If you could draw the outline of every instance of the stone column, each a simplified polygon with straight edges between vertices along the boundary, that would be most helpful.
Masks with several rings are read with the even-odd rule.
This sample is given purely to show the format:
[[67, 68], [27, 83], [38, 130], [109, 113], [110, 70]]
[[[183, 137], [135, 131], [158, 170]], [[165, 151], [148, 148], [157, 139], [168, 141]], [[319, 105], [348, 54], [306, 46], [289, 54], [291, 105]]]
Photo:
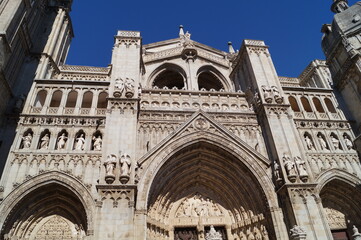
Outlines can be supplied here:
[[[136, 148], [138, 105], [139, 105], [138, 92], [141, 57], [141, 38], [139, 32], [129, 31], [118, 31], [115, 41], [112, 58], [112, 69], [111, 82], [109, 90], [108, 106], [106, 116], [106, 126], [103, 141], [103, 161], [100, 181], [97, 187], [99, 195], [99, 206], [97, 217], [99, 228], [97, 239], [144, 239], [138, 237], [134, 227], [134, 220], [138, 225], [146, 227], [145, 218], [142, 214], [135, 215], [135, 199], [137, 186], [134, 183], [134, 174], [136, 163]], [[114, 224], [115, 221], [120, 224]]]
[[[295, 200], [295, 196], [315, 188], [312, 175], [307, 161], [302, 142], [292, 116], [289, 102], [284, 93], [267, 47], [263, 41], [245, 40], [241, 48], [240, 53], [239, 65], [247, 71], [242, 71], [240, 66], [240, 73], [244, 75], [241, 79], [247, 79], [248, 93], [247, 91], [248, 101], [253, 104], [264, 133], [266, 144], [269, 148], [270, 158], [277, 162], [279, 166], [279, 175], [284, 178], [280, 181], [274, 182], [278, 189], [279, 196], [284, 200], [281, 206], [288, 220], [286, 222], [303, 227], [307, 233], [307, 239], [330, 239], [328, 231], [322, 222], [322, 217], [319, 213], [317, 204], [310, 194], [303, 198], [299, 197]], [[278, 222], [280, 224], [275, 224], [276, 232], [284, 232], [285, 225]], [[289, 230], [293, 226], [288, 226]], [[301, 104], [300, 109], [303, 109]]]

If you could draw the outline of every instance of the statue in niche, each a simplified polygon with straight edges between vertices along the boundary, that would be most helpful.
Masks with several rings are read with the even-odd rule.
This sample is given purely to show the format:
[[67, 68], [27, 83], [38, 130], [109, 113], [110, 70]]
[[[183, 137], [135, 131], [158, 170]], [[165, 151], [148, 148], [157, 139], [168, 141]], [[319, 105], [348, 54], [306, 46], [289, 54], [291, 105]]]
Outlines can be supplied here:
[[131, 169], [131, 159], [129, 155], [127, 154], [123, 154], [120, 158], [121, 173], [120, 177], [120, 181], [124, 184], [128, 182], [130, 177]]
[[102, 149], [102, 139], [100, 135], [96, 136], [98, 137], [93, 136], [93, 142], [94, 140], [93, 145], [93, 147], [95, 151], [101, 151]]
[[305, 140], [308, 150], [315, 150], [314, 144], [313, 143], [311, 139], [308, 135], [305, 135]]
[[106, 172], [105, 177], [105, 181], [109, 184], [113, 183], [115, 179], [115, 176], [114, 171], [116, 167], [117, 160], [117, 156], [113, 154], [109, 154], [111, 155], [108, 155], [107, 159], [104, 163], [105, 168]]
[[285, 153], [283, 157], [283, 162], [288, 176], [295, 176], [296, 174], [295, 165], [293, 161], [292, 163], [290, 156], [289, 156]]
[[62, 133], [62, 135], [58, 137], [57, 148], [59, 150], [65, 149], [65, 145], [68, 138], [65, 133]]
[[23, 143], [23, 148], [26, 149], [30, 148], [32, 140], [32, 138], [33, 138], [31, 133], [28, 133], [26, 136], [22, 137]]
[[79, 137], [76, 138], [75, 148], [73, 149], [78, 150], [84, 150], [84, 146], [85, 142], [84, 134], [82, 132]]
[[353, 149], [353, 144], [351, 140], [349, 139], [347, 135], [344, 135], [344, 139], [347, 149], [349, 150]]
[[331, 141], [333, 145], [335, 150], [338, 150], [339, 148], [339, 140], [333, 135], [331, 135]]
[[326, 142], [320, 133], [318, 136], [318, 140], [321, 147], [321, 150], [328, 150], [328, 147]]
[[41, 138], [40, 149], [48, 149], [50, 138], [48, 133], [47, 133]]

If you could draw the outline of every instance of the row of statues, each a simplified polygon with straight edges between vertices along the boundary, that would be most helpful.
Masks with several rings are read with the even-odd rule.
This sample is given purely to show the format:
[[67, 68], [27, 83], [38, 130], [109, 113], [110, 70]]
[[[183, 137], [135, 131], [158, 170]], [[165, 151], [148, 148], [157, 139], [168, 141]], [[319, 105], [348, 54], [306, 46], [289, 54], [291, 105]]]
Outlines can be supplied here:
[[[291, 182], [295, 181], [297, 176], [299, 176], [301, 180], [301, 181], [306, 182], [308, 179], [308, 174], [306, 168], [306, 163], [300, 156], [294, 157], [292, 160], [291, 158], [288, 154], [284, 153], [282, 160], [288, 178]], [[280, 167], [279, 165], [275, 160], [274, 165], [274, 169], [275, 177], [276, 181], [281, 181], [282, 179], [280, 173]]]
[[[84, 150], [85, 148], [85, 137], [84, 133], [79, 133], [76, 137], [74, 143], [74, 150]], [[56, 145], [56, 149], [61, 150], [65, 149], [68, 139], [67, 134], [63, 132], [57, 139]], [[39, 142], [39, 149], [49, 149], [50, 137], [49, 133], [45, 133], [41, 138]], [[102, 149], [102, 138], [100, 134], [92, 137], [93, 145], [92, 143], [93, 149], [93, 150], [97, 151], [101, 151]], [[29, 149], [31, 146], [31, 142], [32, 144], [33, 137], [32, 133], [29, 133], [22, 137], [22, 148], [25, 149]]]
[[[329, 146], [326, 141], [325, 137], [321, 134], [318, 134], [317, 137], [321, 150], [330, 150]], [[306, 144], [308, 150], [316, 150], [315, 145], [312, 139], [309, 134], [305, 134], [304, 137]], [[342, 151], [342, 148], [340, 144], [340, 140], [333, 134], [330, 135], [330, 140], [334, 149], [337, 150], [341, 149]], [[353, 148], [353, 144], [349, 137], [346, 134], [342, 137], [344, 137], [344, 142], [348, 150], [354, 149]]]
[[105, 181], [109, 184], [113, 183], [115, 179], [115, 174], [116, 166], [119, 160], [120, 168], [120, 182], [124, 184], [128, 182], [130, 177], [131, 171], [131, 159], [129, 155], [125, 154], [121, 155], [119, 159], [118, 158], [115, 154], [111, 154], [109, 155], [108, 155], [106, 160], [104, 163], [106, 173], [105, 176]]
[[261, 86], [263, 93], [264, 98], [267, 104], [268, 103], [272, 103], [273, 101], [273, 99], [276, 103], [281, 104], [283, 103], [283, 97], [281, 97], [280, 93], [277, 87], [275, 86], [268, 87], [264, 85]]

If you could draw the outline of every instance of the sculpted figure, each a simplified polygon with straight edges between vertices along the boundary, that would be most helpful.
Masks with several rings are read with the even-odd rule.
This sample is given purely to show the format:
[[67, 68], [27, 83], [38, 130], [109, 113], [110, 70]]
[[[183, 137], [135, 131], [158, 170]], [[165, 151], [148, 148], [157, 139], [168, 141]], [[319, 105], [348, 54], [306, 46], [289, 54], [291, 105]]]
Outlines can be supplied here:
[[134, 80], [130, 78], [126, 78], [125, 83], [125, 87], [126, 91], [128, 91], [133, 92], [134, 90]]
[[126, 154], [123, 154], [120, 159], [121, 171], [121, 176], [128, 176], [129, 178], [131, 170], [130, 166], [131, 168], [131, 163], [130, 156]]
[[295, 166], [294, 162], [292, 162], [290, 157], [286, 154], [284, 154], [283, 159], [284, 165], [286, 169], [286, 171], [288, 176], [292, 176], [296, 175]]
[[322, 150], [327, 150], [328, 148], [328, 147], [326, 142], [323, 138], [319, 133], [318, 138], [318, 140]]
[[94, 140], [93, 146], [95, 151], [101, 151], [102, 149], [102, 139], [100, 135], [97, 137], [93, 136], [93, 142]]
[[23, 148], [26, 149], [30, 148], [32, 140], [32, 138], [33, 138], [31, 133], [29, 133], [24, 137], [22, 137], [23, 141]]
[[275, 179], [277, 180], [281, 179], [279, 169], [280, 171], [280, 167], [279, 165], [275, 160], [274, 162], [274, 169]]
[[109, 154], [111, 155], [108, 155], [107, 159], [104, 163], [104, 164], [106, 171], [106, 176], [114, 176], [114, 170], [116, 166], [117, 161], [117, 157], [113, 154]]
[[344, 139], [347, 149], [351, 150], [353, 148], [353, 144], [351, 140], [345, 135], [344, 134]]
[[339, 149], [339, 140], [333, 135], [331, 135], [331, 141], [336, 151], [337, 150]]
[[77, 138], [76, 139], [75, 150], [84, 150], [84, 146], [85, 142], [84, 134], [79, 134], [81, 135]]
[[302, 157], [297, 156], [299, 157], [295, 157], [295, 162], [300, 176], [306, 176], [308, 175], [306, 169], [305, 165], [305, 161], [300, 158]]
[[305, 135], [305, 140], [308, 150], [315, 150], [315, 148], [311, 139], [308, 135]]
[[291, 237], [295, 236], [304, 235], [307, 233], [299, 226], [295, 225], [294, 226], [290, 231], [290, 233]]
[[272, 103], [272, 99], [271, 92], [272, 90], [264, 85], [261, 86], [261, 87], [263, 91], [265, 101], [268, 103]]
[[62, 133], [62, 135], [58, 137], [57, 148], [58, 150], [65, 149], [65, 145], [68, 138], [65, 133]]
[[40, 149], [48, 149], [50, 139], [49, 134], [46, 134], [41, 138]]

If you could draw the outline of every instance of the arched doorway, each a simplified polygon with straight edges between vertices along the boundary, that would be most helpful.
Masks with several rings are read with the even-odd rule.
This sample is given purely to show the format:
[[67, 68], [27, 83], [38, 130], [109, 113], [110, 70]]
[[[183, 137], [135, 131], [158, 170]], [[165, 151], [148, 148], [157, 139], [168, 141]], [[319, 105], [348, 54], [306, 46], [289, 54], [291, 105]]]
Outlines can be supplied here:
[[62, 239], [77, 240], [85, 238], [88, 228], [88, 221], [86, 211], [83, 205], [77, 196], [69, 188], [54, 182], [50, 182], [27, 193], [24, 197], [13, 206], [1, 230], [1, 234], [0, 239], [27, 239], [31, 240], [44, 239]]
[[320, 193], [320, 196], [322, 200], [322, 203], [326, 217], [327, 223], [335, 240], [351, 240], [353, 233], [352, 229], [354, 224], [355, 225], [360, 228], [361, 218], [361, 204], [359, 200], [361, 197], [361, 191], [359, 190], [359, 186], [353, 186], [339, 179], [335, 179], [328, 182], [322, 189]]
[[274, 232], [272, 220], [267, 200], [258, 181], [250, 169], [232, 154], [217, 146], [204, 141], [199, 141], [178, 150], [160, 168], [151, 184], [147, 204], [147, 239], [173, 239], [177, 240], [190, 239], [207, 239], [207, 235], [213, 228], [221, 239], [257, 239], [276, 239]]

